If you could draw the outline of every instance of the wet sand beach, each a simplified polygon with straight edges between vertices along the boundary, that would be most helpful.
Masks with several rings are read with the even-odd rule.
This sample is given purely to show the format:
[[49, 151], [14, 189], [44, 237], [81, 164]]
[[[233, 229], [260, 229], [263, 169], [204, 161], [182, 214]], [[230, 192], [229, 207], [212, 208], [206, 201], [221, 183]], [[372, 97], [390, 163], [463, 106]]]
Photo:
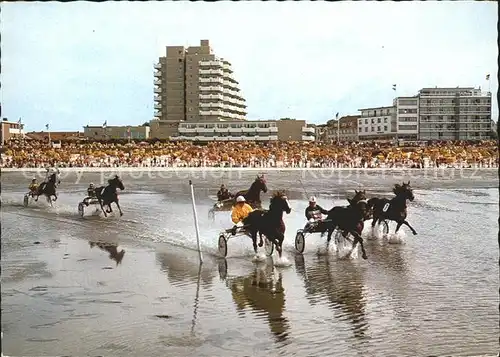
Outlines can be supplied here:
[[[77, 205], [83, 198], [87, 184], [107, 178], [99, 172], [85, 171], [77, 181], [78, 172], [67, 173], [60, 185], [58, 202], [51, 208], [42, 200], [23, 208], [22, 201], [30, 177], [37, 172], [2, 172], [2, 349], [5, 356], [125, 356], [424, 356], [439, 355], [456, 356], [495, 355], [498, 351], [498, 263], [497, 226], [499, 197], [497, 171], [479, 170], [474, 177], [445, 174], [425, 175], [422, 171], [400, 176], [373, 172], [343, 177], [282, 170], [266, 172], [269, 191], [263, 196], [268, 203], [269, 193], [282, 187], [288, 190], [293, 211], [284, 217], [287, 227], [284, 249], [291, 266], [274, 267], [276, 256], [260, 263], [252, 262], [251, 240], [244, 238], [229, 241], [227, 259], [218, 258], [216, 237], [219, 231], [230, 226], [228, 213], [217, 213], [213, 222], [207, 214], [218, 186], [223, 182], [233, 190], [247, 188], [255, 176], [256, 171], [225, 171], [217, 176], [188, 173], [180, 178], [121, 173], [126, 189], [119, 194], [124, 216], [99, 217], [90, 212], [83, 218], [78, 215]], [[390, 241], [384, 238], [368, 239], [371, 232], [365, 228], [368, 259], [340, 259], [334, 254], [317, 255], [325, 240], [317, 236], [308, 237], [304, 254], [296, 254], [294, 248], [295, 231], [303, 226], [307, 195], [316, 194], [321, 206], [345, 205], [355, 189], [366, 188], [368, 196], [390, 195], [391, 185], [411, 178], [416, 200], [408, 204], [408, 219], [419, 233], [415, 237], [406, 229]], [[199, 266], [188, 181], [189, 177], [194, 180], [204, 263]]]

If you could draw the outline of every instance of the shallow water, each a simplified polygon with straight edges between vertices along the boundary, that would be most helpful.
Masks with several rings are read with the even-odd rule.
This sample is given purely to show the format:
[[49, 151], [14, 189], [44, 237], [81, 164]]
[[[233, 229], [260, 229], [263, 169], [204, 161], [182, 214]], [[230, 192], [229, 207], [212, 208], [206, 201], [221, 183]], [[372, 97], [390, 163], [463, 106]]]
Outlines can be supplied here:
[[[229, 213], [217, 213], [214, 221], [208, 218], [211, 197], [222, 182], [234, 189], [245, 189], [256, 173], [237, 171], [221, 173], [215, 177], [210, 173], [182, 173], [182, 177], [166, 173], [122, 174], [126, 189], [119, 195], [124, 217], [78, 216], [77, 207], [90, 181], [97, 183], [106, 178], [100, 173], [85, 173], [78, 181], [75, 173], [63, 177], [59, 199], [52, 209], [43, 201], [22, 207], [22, 197], [32, 173], [2, 173], [2, 308], [3, 354], [8, 355], [86, 355], [267, 356], [271, 355], [302, 356], [419, 356], [442, 355], [465, 356], [497, 353], [499, 341], [497, 220], [499, 199], [497, 172], [490, 170], [463, 173], [411, 171], [411, 176], [384, 172], [332, 173], [284, 171], [267, 172], [269, 191], [286, 188], [293, 212], [284, 216], [287, 229], [284, 247], [289, 267], [275, 267], [276, 256], [255, 264], [250, 240], [246, 238], [229, 239], [227, 260], [218, 258], [216, 239], [219, 231], [230, 226]], [[385, 238], [371, 239], [370, 228], [364, 230], [368, 259], [340, 259], [331, 249], [328, 254], [317, 255], [318, 250], [324, 250], [324, 240], [318, 236], [307, 236], [304, 255], [296, 254], [294, 248], [295, 231], [303, 226], [307, 195], [316, 194], [321, 206], [344, 205], [355, 189], [366, 188], [368, 196], [390, 194], [391, 184], [411, 179], [416, 199], [409, 204], [408, 220], [419, 234], [414, 237], [406, 227], [389, 241]], [[188, 178], [194, 181], [204, 263], [199, 267]]]

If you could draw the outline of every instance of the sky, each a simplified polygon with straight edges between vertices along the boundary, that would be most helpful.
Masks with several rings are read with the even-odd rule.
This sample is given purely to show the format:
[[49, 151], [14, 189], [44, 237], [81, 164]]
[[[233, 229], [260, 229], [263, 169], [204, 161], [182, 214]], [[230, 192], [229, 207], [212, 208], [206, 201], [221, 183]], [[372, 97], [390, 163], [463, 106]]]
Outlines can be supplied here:
[[[14, 122], [21, 118], [27, 132], [43, 130], [48, 123], [51, 131], [76, 131], [87, 125], [138, 125], [153, 119], [153, 65], [165, 54], [167, 45], [198, 46], [201, 39], [208, 39], [215, 54], [230, 61], [248, 107], [248, 120], [278, 119], [284, 117], [303, 119], [309, 123], [322, 124], [338, 115], [358, 114], [360, 108], [391, 105], [394, 97], [416, 95], [422, 87], [479, 86], [494, 93], [492, 114], [494, 121], [498, 119], [497, 90], [497, 2], [256, 2], [145, 2], [3, 3], [1, 14], [1, 92], [2, 116]], [[391, 89], [397, 83], [397, 92]], [[490, 73], [490, 83], [485, 79]]]

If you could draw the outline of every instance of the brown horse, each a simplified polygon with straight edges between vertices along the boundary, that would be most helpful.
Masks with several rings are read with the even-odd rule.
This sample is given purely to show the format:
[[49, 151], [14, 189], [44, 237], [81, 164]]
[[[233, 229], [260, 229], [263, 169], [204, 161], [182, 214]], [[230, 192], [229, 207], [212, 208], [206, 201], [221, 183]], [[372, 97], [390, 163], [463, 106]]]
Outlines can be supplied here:
[[412, 189], [409, 180], [408, 183], [402, 183], [402, 185], [396, 184], [394, 185], [393, 192], [396, 196], [390, 200], [385, 198], [371, 198], [368, 202], [369, 206], [373, 209], [373, 220], [371, 226], [375, 227], [376, 224], [386, 220], [397, 221], [397, 226], [395, 232], [396, 234], [403, 224], [409, 227], [409, 228], [415, 236], [417, 233], [413, 227], [406, 221], [407, 213], [407, 200], [412, 201], [414, 200], [413, 190]]
[[262, 192], [267, 193], [268, 188], [263, 174], [257, 177], [256, 178], [248, 190], [244, 190], [238, 191], [235, 195], [231, 194], [231, 198], [215, 203], [213, 207], [209, 210], [209, 214], [213, 219], [216, 211], [229, 211], [234, 206], [236, 198], [239, 196], [245, 197], [247, 203], [255, 209], [261, 209], [261, 202], [260, 193]]
[[286, 228], [283, 219], [283, 212], [290, 213], [291, 209], [287, 197], [284, 192], [278, 191], [271, 196], [269, 210], [256, 210], [250, 213], [243, 221], [244, 225], [247, 226], [252, 238], [255, 253], [257, 254], [257, 233], [261, 233], [259, 246], [263, 245], [262, 234], [266, 236], [269, 241], [275, 244], [280, 258], [282, 255], [282, 245]]

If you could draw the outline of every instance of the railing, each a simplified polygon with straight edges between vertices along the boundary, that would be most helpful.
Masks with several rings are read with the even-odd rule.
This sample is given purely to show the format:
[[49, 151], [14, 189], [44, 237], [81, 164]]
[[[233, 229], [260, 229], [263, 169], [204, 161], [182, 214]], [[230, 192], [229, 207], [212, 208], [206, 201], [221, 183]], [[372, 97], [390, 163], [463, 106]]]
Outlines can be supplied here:
[[201, 91], [213, 91], [224, 92], [224, 88], [221, 86], [201, 86], [200, 84], [199, 89]]
[[155, 65], [154, 63], [154, 69], [160, 70], [162, 68], [160, 63], [156, 63]]

